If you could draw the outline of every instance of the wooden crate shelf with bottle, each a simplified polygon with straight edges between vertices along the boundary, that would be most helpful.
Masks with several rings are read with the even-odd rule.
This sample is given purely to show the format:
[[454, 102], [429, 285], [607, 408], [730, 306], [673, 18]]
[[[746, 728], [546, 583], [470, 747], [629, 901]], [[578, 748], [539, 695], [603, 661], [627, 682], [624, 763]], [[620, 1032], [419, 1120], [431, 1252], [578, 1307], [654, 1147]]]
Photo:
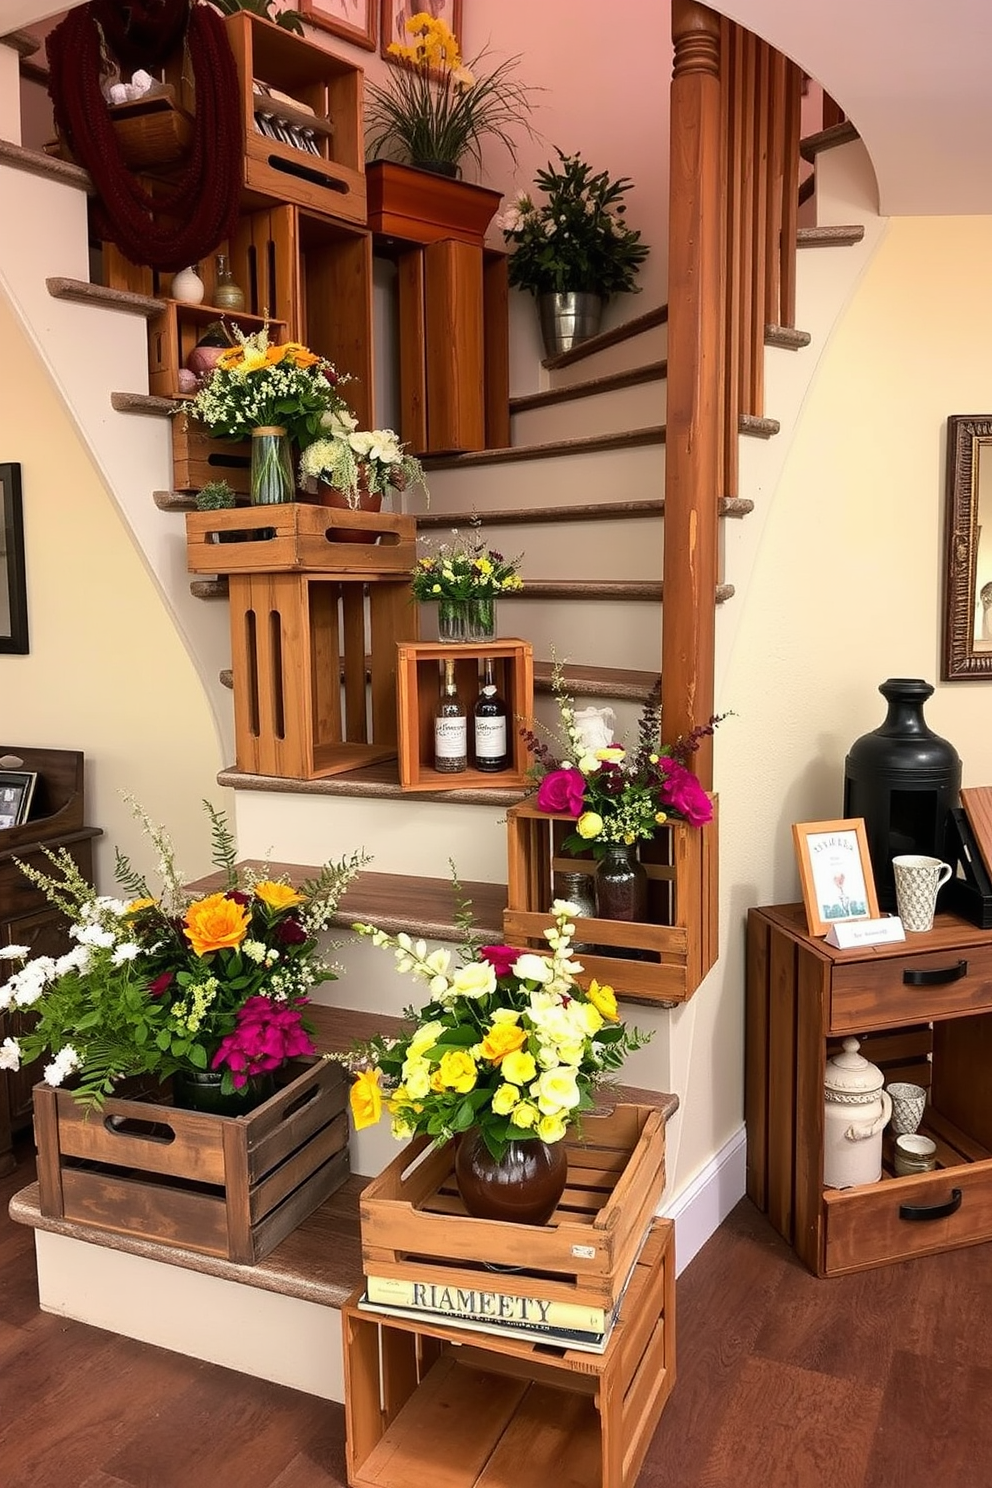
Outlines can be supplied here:
[[636, 1265], [613, 1332], [603, 1355], [525, 1342], [511, 1334], [474, 1333], [424, 1319], [378, 1316], [359, 1307], [355, 1298], [343, 1309], [348, 1480], [353, 1488], [409, 1488], [413, 1484], [444, 1483], [447, 1488], [544, 1488], [547, 1483], [569, 1483], [594, 1488], [632, 1488], [675, 1379], [675, 1288], [673, 1222], [655, 1219]]
[[236, 326], [247, 336], [268, 326], [270, 343], [278, 344], [287, 339], [285, 322], [203, 303], [195, 304], [173, 299], [164, 299], [162, 312], [148, 322], [149, 390], [152, 395], [177, 398], [193, 395], [180, 386], [180, 369], [187, 369], [190, 356], [213, 325], [221, 322], [227, 327]]
[[[403, 790], [415, 791], [490, 787], [504, 789], [526, 785], [529, 756], [515, 720], [533, 716], [533, 654], [531, 645], [517, 638], [487, 641], [468, 643], [417, 642], [400, 644], [397, 657], [397, 689], [400, 785]], [[474, 747], [474, 710], [479, 699], [487, 661], [491, 662], [496, 695], [505, 707], [506, 768], [480, 770]], [[457, 701], [466, 729], [465, 767], [457, 770], [437, 768], [435, 728], [448, 670], [449, 665], [453, 699]]]
[[244, 183], [249, 204], [260, 206], [272, 201], [290, 202], [315, 209], [338, 219], [366, 224], [366, 194], [362, 116], [363, 71], [345, 59], [258, 16], [240, 10], [225, 21], [238, 73], [245, 147]]
[[[639, 843], [639, 857], [648, 877], [648, 920], [643, 922], [583, 917], [575, 941], [595, 947], [580, 953], [583, 985], [593, 978], [614, 986], [618, 994], [632, 1000], [673, 1005], [691, 997], [718, 957], [718, 798], [714, 796], [712, 821], [699, 829], [681, 821], [659, 828], [654, 840]], [[504, 938], [510, 945], [543, 948], [550, 904], [559, 895], [557, 875], [584, 871], [594, 877], [598, 866], [591, 850], [581, 856], [563, 852], [562, 842], [575, 828], [574, 818], [542, 811], [531, 801], [524, 801], [508, 810], [508, 907], [504, 913]]]
[[418, 611], [412, 600], [407, 572], [348, 571], [232, 574], [229, 581], [237, 768], [245, 773], [304, 780], [336, 775], [397, 756], [396, 658], [398, 641], [417, 636]]

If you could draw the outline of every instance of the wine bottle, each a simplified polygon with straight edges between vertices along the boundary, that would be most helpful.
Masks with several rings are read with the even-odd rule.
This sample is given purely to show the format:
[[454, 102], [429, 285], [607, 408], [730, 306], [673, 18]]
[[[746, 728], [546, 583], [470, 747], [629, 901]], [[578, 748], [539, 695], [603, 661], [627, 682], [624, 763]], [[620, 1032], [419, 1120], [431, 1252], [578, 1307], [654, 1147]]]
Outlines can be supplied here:
[[493, 659], [487, 656], [484, 661], [483, 680], [478, 698], [474, 706], [474, 740], [475, 766], [479, 771], [495, 773], [507, 769], [509, 764], [508, 735], [508, 711], [506, 703], [499, 695], [495, 681]]
[[459, 773], [467, 770], [467, 717], [466, 710], [458, 694], [453, 660], [445, 660], [442, 688], [434, 722], [435, 754], [435, 769], [442, 773]]

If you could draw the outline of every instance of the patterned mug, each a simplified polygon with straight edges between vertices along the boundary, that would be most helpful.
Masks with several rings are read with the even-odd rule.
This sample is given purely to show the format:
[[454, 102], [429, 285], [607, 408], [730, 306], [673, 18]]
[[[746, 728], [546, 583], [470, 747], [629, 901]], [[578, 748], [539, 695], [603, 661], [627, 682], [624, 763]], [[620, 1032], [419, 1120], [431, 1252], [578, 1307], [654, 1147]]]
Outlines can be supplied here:
[[938, 858], [914, 854], [898, 855], [892, 859], [898, 913], [905, 930], [909, 932], [927, 931], [932, 928], [938, 890], [952, 875], [952, 867]]

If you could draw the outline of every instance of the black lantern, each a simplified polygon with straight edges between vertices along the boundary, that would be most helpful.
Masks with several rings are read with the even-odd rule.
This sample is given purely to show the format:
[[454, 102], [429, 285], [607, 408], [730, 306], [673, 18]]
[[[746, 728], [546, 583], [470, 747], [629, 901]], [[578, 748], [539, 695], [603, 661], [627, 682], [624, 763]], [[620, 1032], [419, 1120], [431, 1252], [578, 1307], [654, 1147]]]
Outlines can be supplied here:
[[929, 729], [923, 717], [923, 705], [935, 689], [923, 679], [891, 678], [878, 688], [889, 704], [884, 724], [854, 742], [845, 763], [844, 818], [864, 818], [880, 908], [896, 910], [892, 857], [912, 853], [945, 858], [948, 813], [958, 802], [961, 779], [961, 760], [952, 745]]

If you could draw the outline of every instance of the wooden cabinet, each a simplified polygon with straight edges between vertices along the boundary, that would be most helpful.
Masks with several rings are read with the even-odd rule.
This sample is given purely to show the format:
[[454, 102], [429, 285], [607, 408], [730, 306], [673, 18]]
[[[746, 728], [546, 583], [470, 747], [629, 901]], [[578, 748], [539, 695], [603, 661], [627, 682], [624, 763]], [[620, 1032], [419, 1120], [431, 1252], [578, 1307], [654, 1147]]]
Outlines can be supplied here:
[[[98, 829], [84, 826], [83, 755], [78, 752], [23, 748], [0, 745], [0, 756], [14, 756], [23, 763], [13, 767], [38, 772], [31, 820], [24, 825], [0, 830], [0, 944], [29, 946], [32, 955], [59, 955], [69, 948], [64, 919], [19, 869], [17, 859], [43, 870], [51, 869], [44, 850], [68, 849], [83, 875], [92, 881], [92, 839], [100, 834]], [[12, 1134], [31, 1120], [31, 1089], [41, 1073], [35, 1064], [17, 1072], [0, 1072], [0, 1174], [13, 1167]], [[17, 1034], [23, 1024], [23, 1014], [0, 1014], [0, 1039]], [[5, 980], [10, 963], [5, 963], [0, 980]]]
[[[950, 914], [937, 915], [932, 931], [908, 935], [906, 942], [840, 951], [807, 934], [802, 905], [750, 910], [748, 921], [746, 1056], [745, 1096], [748, 1144], [748, 1193], [813, 1272], [825, 1277], [992, 1239], [992, 1088], [988, 1076], [992, 1051], [992, 934]], [[883, 1141], [883, 1179], [842, 1190], [823, 1187], [824, 1079], [826, 1061], [851, 1035], [861, 1040], [861, 1053], [884, 1071], [886, 1082], [904, 1080], [924, 1086], [929, 1094], [921, 1130], [937, 1143], [937, 1168], [920, 1176], [894, 1177], [889, 1133]]]

